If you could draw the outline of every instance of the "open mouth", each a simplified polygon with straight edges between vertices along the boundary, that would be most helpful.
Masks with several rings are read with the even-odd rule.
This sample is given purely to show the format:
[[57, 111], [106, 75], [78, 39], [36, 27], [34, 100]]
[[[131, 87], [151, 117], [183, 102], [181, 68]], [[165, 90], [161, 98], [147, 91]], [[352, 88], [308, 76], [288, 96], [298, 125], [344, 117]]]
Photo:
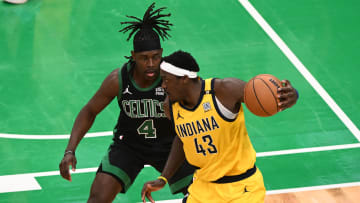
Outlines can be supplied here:
[[145, 74], [149, 77], [154, 77], [155, 75], [155, 73], [153, 72], [149, 73], [147, 73]]
[[150, 77], [154, 77], [156, 74], [156, 72], [152, 70], [147, 70], [149, 71], [145, 71], [146, 76]]

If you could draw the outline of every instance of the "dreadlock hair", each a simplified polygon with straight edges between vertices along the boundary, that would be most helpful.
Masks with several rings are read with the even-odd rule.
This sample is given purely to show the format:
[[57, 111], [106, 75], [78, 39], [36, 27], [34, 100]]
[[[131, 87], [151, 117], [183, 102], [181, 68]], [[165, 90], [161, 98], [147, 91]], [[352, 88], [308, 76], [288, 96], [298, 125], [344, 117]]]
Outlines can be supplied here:
[[121, 24], [127, 24], [129, 25], [119, 31], [125, 33], [131, 31], [127, 39], [128, 42], [134, 34], [133, 44], [134, 52], [139, 52], [152, 50], [161, 49], [160, 39], [159, 36], [163, 39], [161, 40], [167, 39], [171, 37], [168, 32], [173, 24], [169, 23], [169, 21], [160, 18], [172, 16], [170, 13], [166, 14], [160, 14], [167, 7], [162, 7], [154, 11], [155, 3], [152, 3], [148, 8], [145, 13], [142, 19], [138, 18], [134, 16], [128, 16], [126, 17], [136, 20], [134, 21], [121, 22]]
[[189, 53], [181, 50], [177, 51], [168, 56], [164, 57], [163, 60], [164, 61], [182, 69], [183, 69], [194, 72], [199, 72], [200, 69], [196, 61], [192, 55], [190, 53]]

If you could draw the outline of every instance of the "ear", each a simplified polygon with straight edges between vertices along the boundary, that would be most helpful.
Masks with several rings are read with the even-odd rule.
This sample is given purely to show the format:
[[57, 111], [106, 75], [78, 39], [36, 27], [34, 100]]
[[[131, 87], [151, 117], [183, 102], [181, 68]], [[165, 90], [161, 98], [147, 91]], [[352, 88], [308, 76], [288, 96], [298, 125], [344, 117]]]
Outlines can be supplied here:
[[131, 55], [133, 60], [135, 61], [135, 52], [133, 51], [131, 51]]

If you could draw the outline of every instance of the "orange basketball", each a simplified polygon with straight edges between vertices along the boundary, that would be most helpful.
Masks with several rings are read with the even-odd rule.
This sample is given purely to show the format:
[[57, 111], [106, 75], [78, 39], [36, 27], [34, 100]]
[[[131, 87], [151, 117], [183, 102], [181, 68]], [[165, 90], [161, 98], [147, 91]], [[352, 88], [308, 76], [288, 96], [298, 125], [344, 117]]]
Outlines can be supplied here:
[[268, 74], [261, 74], [254, 77], [248, 81], [245, 87], [244, 92], [244, 101], [247, 108], [254, 114], [258, 116], [266, 117], [271, 116], [275, 114], [279, 111], [278, 103], [279, 101], [277, 97], [277, 88], [281, 87], [281, 83], [279, 79], [272, 75]]

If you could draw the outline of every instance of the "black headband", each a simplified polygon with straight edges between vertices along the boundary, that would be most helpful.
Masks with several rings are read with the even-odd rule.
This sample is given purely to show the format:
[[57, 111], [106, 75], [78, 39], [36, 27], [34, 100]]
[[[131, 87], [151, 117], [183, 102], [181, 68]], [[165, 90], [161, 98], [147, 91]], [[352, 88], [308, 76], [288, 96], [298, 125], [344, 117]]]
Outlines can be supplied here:
[[161, 49], [160, 39], [158, 37], [157, 39], [139, 40], [140, 41], [135, 40], [133, 41], [134, 51], [135, 52], [140, 52], [145, 51], [156, 50]]

